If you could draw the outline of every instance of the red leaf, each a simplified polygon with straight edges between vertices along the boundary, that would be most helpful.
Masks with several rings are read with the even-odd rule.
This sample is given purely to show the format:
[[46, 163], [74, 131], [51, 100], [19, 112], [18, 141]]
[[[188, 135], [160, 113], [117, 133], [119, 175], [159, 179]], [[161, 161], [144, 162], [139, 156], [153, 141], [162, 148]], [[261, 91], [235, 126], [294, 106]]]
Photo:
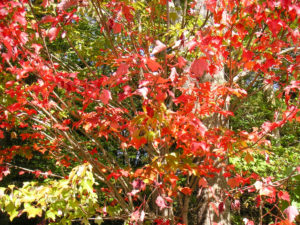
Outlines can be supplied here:
[[53, 0], [43, 0], [42, 4], [40, 5], [43, 6], [45, 8], [49, 6], [49, 4], [50, 6], [49, 1], [53, 2], [51, 1]]
[[113, 32], [116, 34], [120, 33], [122, 29], [122, 25], [118, 23], [114, 23], [112, 27], [113, 28]]
[[227, 172], [226, 172], [222, 175], [226, 178], [227, 178], [231, 176], [231, 173]]
[[65, 131], [69, 130], [69, 127], [61, 125], [62, 124], [55, 124], [54, 123], [53, 128], [56, 128], [60, 130]]
[[48, 32], [48, 36], [50, 41], [51, 41], [55, 40], [60, 30], [60, 28], [54, 27], [53, 27], [49, 29]]
[[208, 184], [205, 178], [201, 178], [199, 181], [198, 185], [201, 187], [202, 186], [204, 188], [208, 187]]
[[8, 175], [9, 173], [10, 175], [10, 171], [8, 167], [4, 167], [0, 166], [0, 182], [3, 178], [3, 177]]
[[209, 150], [209, 146], [205, 143], [207, 142], [202, 141], [200, 142], [193, 142], [191, 145], [191, 149], [194, 154], [205, 152], [208, 152]]
[[196, 76], [201, 76], [203, 75], [206, 70], [207, 72], [208, 66], [208, 65], [205, 59], [198, 59], [194, 61], [191, 66], [190, 71], [190, 72]]
[[234, 210], [239, 210], [240, 208], [240, 201], [236, 199], [237, 200], [233, 200], [235, 201], [231, 203], [231, 208]]
[[109, 90], [103, 89], [105, 90], [102, 90], [100, 97], [100, 99], [105, 105], [109, 103], [109, 100], [111, 100], [111, 92]]
[[127, 74], [128, 72], [128, 70], [129, 66], [127, 64], [123, 63], [118, 67], [118, 68], [116, 72], [116, 76], [122, 76]]
[[51, 23], [57, 20], [58, 19], [54, 17], [49, 15], [44, 16], [42, 19], [41, 19], [39, 23]]
[[228, 184], [232, 189], [239, 186], [239, 183], [236, 178], [231, 178], [230, 180], [229, 178], [227, 182]]
[[116, 181], [121, 175], [121, 174], [114, 172], [112, 173], [107, 176], [107, 180], [111, 180], [109, 179], [114, 178]]
[[206, 0], [205, 3], [206, 6], [209, 11], [214, 12], [216, 9], [217, 0]]
[[280, 223], [276, 223], [275, 225], [296, 225], [288, 220], [282, 220], [284, 221], [280, 221]]
[[135, 221], [136, 222], [140, 220], [140, 214], [139, 210], [135, 210], [137, 211], [134, 211], [131, 215], [130, 221], [132, 222]]
[[254, 55], [254, 53], [250, 51], [246, 50], [243, 51], [243, 55], [242, 58], [243, 56], [243, 61], [247, 62], [248, 61], [252, 59]]
[[78, 4], [78, 0], [62, 0], [57, 6], [58, 9], [61, 10], [66, 10], [71, 7]]
[[156, 41], [156, 45], [152, 52], [153, 56], [154, 55], [167, 49], [167, 46], [158, 40]]
[[225, 209], [225, 207], [224, 202], [220, 202], [218, 206], [219, 213], [221, 214]]
[[37, 178], [38, 177], [39, 177], [41, 173], [41, 171], [39, 170], [37, 170], [33, 172]]
[[13, 18], [14, 18], [15, 21], [19, 23], [23, 26], [26, 26], [27, 22], [25, 16], [25, 14], [23, 13], [15, 13]]
[[9, 58], [11, 58], [13, 55], [13, 50], [11, 45], [7, 40], [3, 39], [2, 41], [5, 46], [7, 49], [7, 53]]
[[7, 83], [6, 81], [5, 87], [8, 88], [14, 85], [15, 81], [8, 81]]
[[188, 187], [182, 187], [184, 188], [179, 188], [179, 189], [183, 194], [187, 195], [191, 195], [192, 193], [192, 189]]
[[39, 54], [40, 50], [43, 48], [42, 45], [38, 44], [32, 44], [32, 48], [34, 48], [36, 54]]
[[295, 218], [296, 217], [300, 214], [299, 213], [298, 209], [294, 206], [290, 206], [284, 210], [284, 213], [288, 216], [288, 220], [291, 222], [293, 222]]
[[4, 134], [2, 130], [0, 130], [0, 137], [1, 139], [5, 138]]
[[137, 89], [134, 93], [138, 95], [143, 96], [144, 99], [147, 99], [148, 89], [149, 88], [144, 87], [143, 88]]
[[157, 69], [162, 69], [161, 65], [155, 61], [149, 58], [148, 57], [146, 61], [147, 65], [152, 72], [159, 70]]
[[163, 208], [167, 208], [167, 206], [164, 199], [160, 196], [158, 196], [155, 202], [156, 202], [157, 206], [159, 206], [160, 210], [165, 209]]
[[288, 193], [289, 192], [283, 191], [279, 191], [277, 195], [278, 195], [278, 199], [279, 198], [286, 201], [290, 202], [290, 197]]
[[285, 23], [279, 19], [275, 20], [271, 20], [269, 17], [267, 20], [267, 24], [269, 28], [273, 34], [274, 37], [280, 32], [281, 28], [285, 26]]
[[89, 153], [92, 155], [99, 153], [98, 152], [96, 147], [92, 149]]
[[132, 183], [133, 188], [139, 190], [144, 190], [146, 188], [146, 184], [140, 179], [135, 179]]
[[128, 5], [123, 5], [122, 11], [127, 21], [130, 22], [133, 20], [133, 16], [130, 11], [134, 9], [131, 7], [126, 6]]
[[254, 222], [246, 218], [244, 218], [243, 221], [245, 225], [254, 225]]
[[177, 64], [180, 69], [184, 67], [185, 66], [187, 61], [182, 57], [180, 57], [182, 56], [178, 57], [178, 64]]

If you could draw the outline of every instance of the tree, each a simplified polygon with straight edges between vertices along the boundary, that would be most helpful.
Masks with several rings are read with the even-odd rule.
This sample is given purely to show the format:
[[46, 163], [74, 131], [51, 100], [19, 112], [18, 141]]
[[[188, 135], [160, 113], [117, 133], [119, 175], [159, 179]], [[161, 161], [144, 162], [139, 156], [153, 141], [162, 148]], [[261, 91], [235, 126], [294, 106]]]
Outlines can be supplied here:
[[[230, 224], [230, 208], [237, 209], [239, 203], [237, 197], [245, 192], [253, 194], [259, 213], [258, 224], [266, 224], [265, 215], [276, 215], [269, 222], [276, 224], [292, 224], [299, 210], [291, 204], [290, 195], [284, 189], [286, 182], [292, 180], [299, 172], [296, 162], [290, 173], [278, 180], [243, 171], [235, 159], [248, 163], [261, 156], [268, 158], [272, 151], [272, 132], [299, 123], [299, 56], [297, 51], [299, 43], [299, 3], [291, 0], [281, 1], [237, 1], [233, 0], [181, 1], [155, 0], [151, 1], [43, 0], [5, 0], [0, 3], [1, 90], [2, 94], [0, 113], [0, 139], [19, 139], [2, 148], [0, 158], [0, 177], [7, 175], [14, 155], [23, 155], [29, 159], [37, 154], [42, 154], [48, 159], [55, 159], [62, 170], [61, 174], [23, 168], [23, 172], [30, 172], [38, 176], [53, 177], [44, 181], [24, 183], [22, 187], [12, 185], [0, 189], [0, 207], [9, 214], [11, 219], [26, 212], [29, 218], [40, 216], [48, 222], [66, 224], [78, 219], [87, 224], [91, 217], [99, 224], [106, 219], [120, 219], [132, 224], [152, 223], [161, 224]], [[252, 110], [251, 97], [257, 93], [274, 102], [261, 122], [245, 127], [235, 115], [240, 108], [247, 106]], [[262, 208], [266, 203], [275, 205], [266, 211]], [[245, 224], [254, 224], [248, 218], [244, 218]], [[283, 201], [289, 203], [283, 208], [279, 208]]]

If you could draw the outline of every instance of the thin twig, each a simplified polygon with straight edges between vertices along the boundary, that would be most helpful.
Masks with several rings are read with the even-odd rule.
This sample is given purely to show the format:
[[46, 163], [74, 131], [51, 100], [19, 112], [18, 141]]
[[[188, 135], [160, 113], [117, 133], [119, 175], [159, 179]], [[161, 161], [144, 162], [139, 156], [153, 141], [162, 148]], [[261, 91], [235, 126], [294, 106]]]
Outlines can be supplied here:
[[25, 171], [32, 173], [35, 173], [39, 171], [40, 173], [38, 174], [45, 176], [50, 176], [59, 178], [64, 179], [64, 177], [62, 176], [51, 173], [45, 172], [41, 172], [38, 170], [33, 170], [26, 168], [15, 165], [9, 163], [5, 163], [7, 166], [12, 167]]

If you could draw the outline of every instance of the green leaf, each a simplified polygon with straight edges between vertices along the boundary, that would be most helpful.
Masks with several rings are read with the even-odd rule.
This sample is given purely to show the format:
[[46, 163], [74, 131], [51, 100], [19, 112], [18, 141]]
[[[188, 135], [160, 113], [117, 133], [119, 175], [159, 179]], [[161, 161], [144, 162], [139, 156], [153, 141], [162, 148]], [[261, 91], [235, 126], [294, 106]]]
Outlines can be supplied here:
[[50, 219], [54, 221], [55, 221], [56, 215], [53, 211], [47, 211], [45, 217], [46, 219]]
[[10, 221], [11, 221], [16, 217], [17, 217], [19, 213], [15, 208], [13, 211], [9, 213], [10, 218], [9, 216]]
[[103, 224], [103, 220], [101, 216], [97, 216], [94, 221], [96, 224], [101, 225], [102, 222]]
[[28, 218], [35, 218], [36, 216], [40, 216], [38, 217], [42, 216], [42, 209], [40, 208], [36, 208], [32, 206], [27, 206], [24, 210], [23, 212], [27, 212], [28, 214]]

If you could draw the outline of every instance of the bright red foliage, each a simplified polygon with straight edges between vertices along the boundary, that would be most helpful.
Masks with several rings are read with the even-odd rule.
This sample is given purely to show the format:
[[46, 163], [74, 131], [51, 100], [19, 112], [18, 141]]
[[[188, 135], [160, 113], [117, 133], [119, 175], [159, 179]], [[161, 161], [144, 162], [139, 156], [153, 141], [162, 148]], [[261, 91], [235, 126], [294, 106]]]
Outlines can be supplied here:
[[[234, 199], [234, 192], [257, 192], [256, 202], [257, 208], [265, 201], [273, 204], [280, 199], [290, 202], [290, 194], [277, 188], [270, 178], [264, 179], [254, 175], [239, 174], [227, 162], [230, 157], [239, 156], [248, 163], [253, 160], [253, 153], [270, 145], [267, 135], [289, 122], [299, 121], [299, 103], [293, 102], [292, 93], [299, 95], [300, 84], [299, 77], [299, 28], [294, 24], [299, 22], [300, 7], [299, 2], [290, 0], [280, 1], [250, 1], [224, 0], [188, 1], [182, 25], [188, 24], [188, 19], [200, 14], [199, 7], [203, 7], [207, 13], [200, 26], [197, 18], [193, 29], [187, 28], [171, 36], [170, 1], [157, 1], [144, 7], [141, 13], [136, 1], [91, 1], [91, 5], [97, 9], [99, 29], [109, 48], [99, 51], [98, 62], [87, 62], [71, 43], [68, 32], [80, 19], [79, 7], [87, 6], [89, 1], [69, 0], [59, 1], [51, 15], [45, 15], [40, 19], [28, 16], [32, 11], [31, 0], [3, 0], [0, 4], [0, 72], [5, 81], [1, 86], [5, 87], [6, 105], [0, 106], [0, 140], [9, 136], [13, 139], [19, 137], [23, 144], [4, 147], [0, 153], [0, 164], [9, 163], [16, 154], [23, 154], [30, 160], [35, 151], [55, 157], [60, 165], [71, 166], [71, 156], [77, 161], [91, 163], [98, 177], [108, 188], [103, 189], [106, 195], [115, 199], [132, 223], [149, 219], [159, 224], [186, 223], [191, 196], [199, 196], [204, 193], [208, 196], [205, 205], [220, 219], [228, 209], [226, 201], [233, 200], [231, 205], [234, 210], [240, 209], [240, 202]], [[246, 101], [249, 90], [256, 84], [277, 91], [278, 96], [284, 98], [286, 106], [278, 109], [280, 114], [275, 121], [267, 121], [251, 132], [231, 130], [228, 124], [229, 118], [234, 116], [235, 102]], [[54, 44], [58, 39], [67, 40], [88, 72], [82, 74], [80, 70], [75, 72], [51, 55], [49, 44]], [[137, 161], [144, 156], [147, 162], [138, 168], [131, 164], [128, 155], [132, 149], [140, 152], [136, 157]], [[115, 150], [117, 154], [105, 147], [102, 140], [114, 140], [118, 145]], [[291, 223], [297, 215], [298, 211], [290, 206], [285, 212]], [[175, 200], [182, 208], [178, 214], [162, 212], [171, 211]], [[148, 15], [147, 25], [137, 24], [140, 14]], [[41, 3], [44, 8], [53, 7], [54, 0], [45, 0]], [[9, 173], [6, 167], [0, 166], [0, 179]], [[127, 165], [118, 165], [120, 155], [125, 158]], [[101, 69], [108, 65], [110, 72], [104, 73]], [[167, 22], [165, 27], [156, 21], [160, 19]], [[163, 29], [164, 35], [154, 33], [159, 28]], [[168, 8], [164, 13], [157, 15], [157, 10]], [[247, 85], [241, 88], [241, 78]], [[254, 224], [247, 219], [244, 224]], [[42, 172], [37, 170], [35, 174], [39, 176]], [[18, 134], [11, 132], [18, 128]], [[35, 77], [33, 81], [29, 81], [31, 76]], [[156, 206], [150, 205], [151, 200]]]

